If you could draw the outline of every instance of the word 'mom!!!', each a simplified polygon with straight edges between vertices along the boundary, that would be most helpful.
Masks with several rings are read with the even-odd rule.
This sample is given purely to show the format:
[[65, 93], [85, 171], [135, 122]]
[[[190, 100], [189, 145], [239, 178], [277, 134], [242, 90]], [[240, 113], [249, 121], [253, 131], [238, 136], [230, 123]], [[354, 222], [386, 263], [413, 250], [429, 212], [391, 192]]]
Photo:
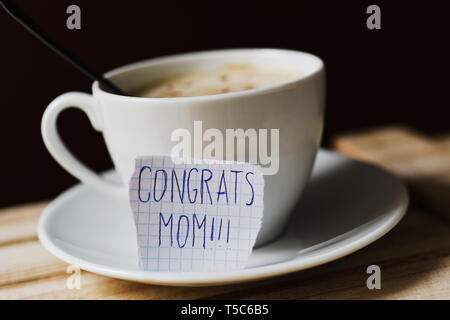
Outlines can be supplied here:
[[[230, 219], [217, 218], [217, 223], [216, 221], [216, 217], [212, 217], [208, 219], [206, 213], [201, 219], [194, 213], [190, 219], [188, 215], [179, 215], [176, 228], [176, 241], [179, 248], [185, 247], [188, 241], [192, 225], [192, 247], [195, 247], [196, 235], [198, 238], [198, 232], [200, 232], [200, 238], [203, 240], [202, 245], [204, 249], [206, 246], [206, 240], [209, 239], [213, 242], [216, 238], [219, 241], [226, 236], [226, 243], [229, 243], [230, 227]], [[159, 215], [159, 247], [161, 247], [162, 241], [162, 228], [170, 228], [170, 246], [173, 247], [174, 243], [174, 216], [171, 214], [165, 217], [161, 212]], [[186, 229], [184, 235], [182, 233], [182, 229]], [[217, 224], [217, 230], [216, 232], [215, 223]], [[207, 229], [210, 230], [207, 235]], [[208, 221], [209, 219], [209, 228], [208, 225]]]

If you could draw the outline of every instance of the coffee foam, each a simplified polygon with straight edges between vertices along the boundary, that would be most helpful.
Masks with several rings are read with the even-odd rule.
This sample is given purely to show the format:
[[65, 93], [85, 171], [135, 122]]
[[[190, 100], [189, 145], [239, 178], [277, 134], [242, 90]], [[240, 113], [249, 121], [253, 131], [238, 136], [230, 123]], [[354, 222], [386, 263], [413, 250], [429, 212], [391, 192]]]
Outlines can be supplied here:
[[219, 69], [204, 71], [197, 71], [179, 75], [169, 78], [154, 84], [139, 92], [137, 96], [158, 98], [165, 97], [182, 97], [212, 95], [217, 94], [247, 90], [275, 85], [280, 83], [289, 81], [298, 78], [298, 74], [290, 74], [286, 72], [260, 69], [250, 65], [228, 65]]

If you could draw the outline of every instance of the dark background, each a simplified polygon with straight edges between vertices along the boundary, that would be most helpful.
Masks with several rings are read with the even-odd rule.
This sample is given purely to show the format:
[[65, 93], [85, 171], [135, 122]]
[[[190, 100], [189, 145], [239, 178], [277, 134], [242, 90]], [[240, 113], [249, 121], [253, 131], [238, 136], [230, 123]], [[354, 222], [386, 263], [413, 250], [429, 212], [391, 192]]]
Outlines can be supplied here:
[[[450, 12], [444, 1], [423, 1], [415, 3], [408, 1], [295, 1], [289, 2], [233, 1], [117, 1], [83, 0], [35, 1], [15, 0], [16, 4], [51, 34], [52, 38], [71, 50], [90, 67], [101, 73], [121, 65], [155, 56], [208, 49], [243, 47], [275, 47], [296, 49], [310, 52], [324, 59], [327, 69], [327, 110], [323, 145], [328, 146], [335, 133], [371, 126], [393, 123], [404, 123], [427, 134], [435, 134], [450, 129], [449, 103], [450, 49]], [[90, 91], [91, 81], [43, 45], [0, 9], [1, 123], [0, 127], [2, 180], [0, 206], [52, 198], [77, 181], [53, 160], [45, 149], [40, 133], [40, 119], [48, 103], [58, 95], [68, 91]], [[60, 117], [59, 124], [63, 138], [78, 157], [99, 172], [112, 166], [100, 135], [91, 128], [87, 119], [80, 111], [68, 110]], [[66, 29], [66, 7], [74, 3], [81, 7], [82, 29], [73, 31]], [[381, 7], [382, 30], [368, 30], [366, 26], [366, 7], [374, 3]]]

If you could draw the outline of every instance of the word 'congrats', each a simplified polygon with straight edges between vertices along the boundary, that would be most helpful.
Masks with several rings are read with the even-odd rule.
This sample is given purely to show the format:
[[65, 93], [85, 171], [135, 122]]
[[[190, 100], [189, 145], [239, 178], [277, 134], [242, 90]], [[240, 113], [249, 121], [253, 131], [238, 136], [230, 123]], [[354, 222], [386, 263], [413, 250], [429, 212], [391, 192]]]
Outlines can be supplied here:
[[[197, 203], [197, 197], [202, 205], [205, 201], [211, 204], [214, 202], [219, 203], [221, 198], [229, 205], [230, 196], [234, 197], [233, 203], [237, 205], [238, 187], [242, 179], [241, 175], [245, 176], [245, 182], [251, 189], [247, 206], [252, 205], [254, 201], [254, 190], [252, 182], [254, 172], [250, 171], [243, 172], [243, 170], [227, 170], [223, 169], [218, 172], [220, 176], [219, 182], [215, 189], [210, 185], [214, 177], [213, 171], [208, 168], [199, 169], [195, 167], [188, 169], [175, 169], [153, 168], [146, 165], [140, 168], [138, 180], [138, 194], [140, 202], [148, 202], [151, 200], [158, 202], [164, 200], [172, 202], [177, 201], [184, 203], [186, 194], [189, 203]], [[232, 181], [227, 181], [227, 177], [231, 177]], [[233, 189], [229, 190], [233, 182]], [[167, 184], [170, 178], [170, 185]], [[153, 170], [155, 175], [152, 176]], [[182, 171], [181, 175], [178, 171]]]
[[137, 232], [139, 263], [142, 270], [150, 271], [220, 271], [243, 268], [250, 255], [260, 228], [263, 212], [264, 179], [260, 167], [249, 163], [223, 162], [212, 160], [190, 161], [183, 161], [166, 156], [137, 157], [134, 173], [130, 181], [129, 198]]

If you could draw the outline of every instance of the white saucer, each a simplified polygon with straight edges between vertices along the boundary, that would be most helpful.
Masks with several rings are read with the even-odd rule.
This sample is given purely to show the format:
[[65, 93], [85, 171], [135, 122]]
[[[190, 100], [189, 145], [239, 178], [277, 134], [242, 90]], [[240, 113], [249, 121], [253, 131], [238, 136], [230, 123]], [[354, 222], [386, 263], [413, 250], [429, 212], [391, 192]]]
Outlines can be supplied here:
[[106, 196], [84, 185], [78, 185], [68, 190], [53, 201], [44, 211], [39, 221], [38, 230], [39, 238], [44, 247], [57, 257], [70, 264], [77, 265], [84, 270], [116, 278], [162, 285], [202, 286], [240, 282], [266, 278], [301, 270], [329, 262], [351, 253], [375, 241], [394, 227], [403, 216], [407, 208], [408, 196], [405, 188], [396, 178], [377, 168], [345, 157], [329, 151], [321, 150], [318, 155], [311, 180], [284, 235], [272, 243], [260, 248], [254, 249], [246, 268], [238, 271], [203, 273], [162, 273], [141, 271], [138, 266], [136, 237], [131, 212], [126, 201]]

